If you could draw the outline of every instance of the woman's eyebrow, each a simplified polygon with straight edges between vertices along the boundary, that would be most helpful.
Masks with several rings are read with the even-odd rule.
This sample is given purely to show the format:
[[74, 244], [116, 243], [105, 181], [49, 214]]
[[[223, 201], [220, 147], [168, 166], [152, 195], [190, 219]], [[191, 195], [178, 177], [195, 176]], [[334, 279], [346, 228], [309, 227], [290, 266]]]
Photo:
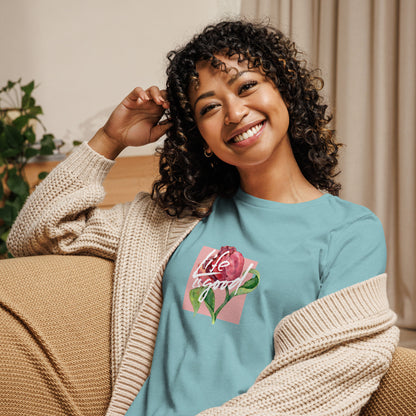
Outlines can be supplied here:
[[[233, 76], [232, 76], [230, 80], [226, 83], [229, 85], [232, 85], [237, 79], [243, 75], [248, 72], [254, 72], [249, 70], [245, 70], [243, 71], [238, 72]], [[196, 99], [194, 105], [193, 104], [194, 111], [198, 101], [205, 98], [211, 97], [215, 95], [215, 92], [213, 91], [209, 91], [207, 92], [202, 94]]]
[[243, 71], [238, 72], [233, 76], [231, 78], [227, 83], [228, 85], [232, 85], [237, 79], [243, 75], [248, 72], [252, 72], [254, 71], [248, 69]]
[[215, 95], [214, 91], [209, 91], [205, 93], [204, 93], [197, 97], [193, 106], [194, 110], [195, 110], [197, 102], [202, 99], [214, 96]]

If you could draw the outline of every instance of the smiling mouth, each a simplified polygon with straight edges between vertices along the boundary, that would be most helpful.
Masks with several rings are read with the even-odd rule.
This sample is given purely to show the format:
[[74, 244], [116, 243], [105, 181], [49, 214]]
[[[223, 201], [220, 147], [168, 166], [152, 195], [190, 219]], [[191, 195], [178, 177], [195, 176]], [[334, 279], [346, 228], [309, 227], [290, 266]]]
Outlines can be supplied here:
[[253, 136], [260, 131], [264, 124], [264, 120], [258, 124], [252, 127], [246, 131], [235, 136], [231, 138], [228, 142], [229, 143], [238, 143], [243, 141]]

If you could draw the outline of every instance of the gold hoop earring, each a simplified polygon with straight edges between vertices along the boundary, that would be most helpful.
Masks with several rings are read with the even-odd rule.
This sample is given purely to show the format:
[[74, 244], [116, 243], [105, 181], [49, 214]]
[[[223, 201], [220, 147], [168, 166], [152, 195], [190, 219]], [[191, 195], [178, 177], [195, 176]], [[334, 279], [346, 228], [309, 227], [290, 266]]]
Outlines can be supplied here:
[[208, 158], [212, 157], [213, 153], [212, 151], [208, 152], [207, 153], [207, 149], [204, 149], [204, 154], [206, 158]]

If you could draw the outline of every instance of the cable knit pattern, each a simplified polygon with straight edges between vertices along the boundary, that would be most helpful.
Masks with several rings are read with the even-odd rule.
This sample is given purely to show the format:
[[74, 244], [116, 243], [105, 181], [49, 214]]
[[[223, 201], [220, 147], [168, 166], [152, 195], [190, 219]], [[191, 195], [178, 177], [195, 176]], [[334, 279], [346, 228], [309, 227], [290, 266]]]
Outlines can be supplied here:
[[[107, 211], [95, 207], [105, 198], [102, 183], [113, 163], [93, 151], [87, 144], [83, 144], [48, 176], [29, 198], [12, 229], [8, 242], [9, 248], [15, 256], [23, 256], [48, 253], [63, 254], [89, 254], [115, 260], [112, 318], [112, 368], [113, 392], [107, 415], [124, 415], [149, 375], [162, 304], [162, 279], [167, 262], [176, 248], [197, 223], [198, 219], [191, 217], [180, 219], [170, 217], [157, 206], [148, 194], [141, 193], [130, 203], [118, 205]], [[390, 364], [393, 352], [398, 342], [398, 330], [394, 326], [395, 314], [389, 310], [386, 294], [386, 275], [383, 274], [318, 300], [284, 318], [274, 331], [275, 357], [258, 377], [255, 383], [246, 393], [234, 398], [220, 407], [203, 411], [200, 416], [223, 415], [357, 415], [374, 390]]]

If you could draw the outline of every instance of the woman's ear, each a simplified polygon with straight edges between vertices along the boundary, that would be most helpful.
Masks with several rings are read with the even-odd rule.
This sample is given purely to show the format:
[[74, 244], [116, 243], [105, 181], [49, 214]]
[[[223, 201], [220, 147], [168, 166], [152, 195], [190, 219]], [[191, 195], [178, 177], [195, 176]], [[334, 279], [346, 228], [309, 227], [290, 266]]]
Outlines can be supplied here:
[[213, 153], [209, 146], [208, 145], [204, 145], [204, 155], [206, 158], [210, 158], [213, 154]]

